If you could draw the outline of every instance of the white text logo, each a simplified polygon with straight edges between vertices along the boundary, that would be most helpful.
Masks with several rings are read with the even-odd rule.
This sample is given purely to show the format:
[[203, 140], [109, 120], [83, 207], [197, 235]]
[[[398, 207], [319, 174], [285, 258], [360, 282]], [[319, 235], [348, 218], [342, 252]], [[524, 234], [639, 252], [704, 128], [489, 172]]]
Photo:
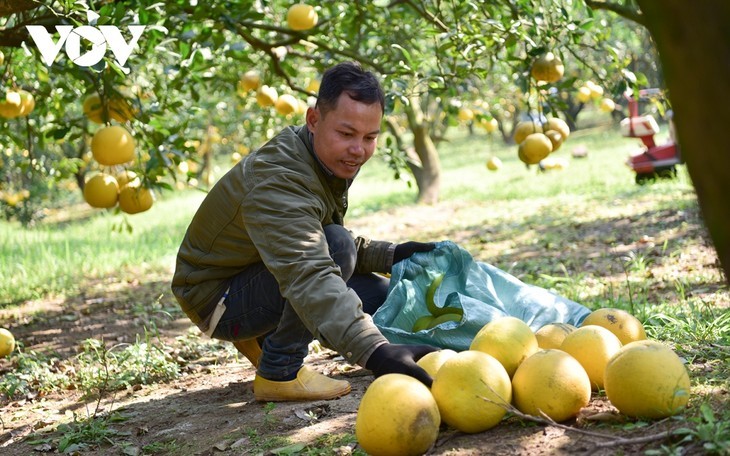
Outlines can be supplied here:
[[[61, 25], [55, 26], [59, 39], [55, 42], [44, 26], [30, 24], [27, 28], [40, 53], [45, 64], [51, 66], [65, 43], [65, 52], [69, 59], [77, 65], [87, 67], [95, 65], [103, 59], [108, 47], [112, 52], [118, 64], [123, 67], [134, 49], [146, 26], [142, 25], [129, 25], [128, 29], [132, 39], [128, 43], [116, 26], [104, 25], [96, 27], [89, 25], [74, 28], [70, 25]], [[82, 54], [81, 38], [91, 43], [91, 47]]]

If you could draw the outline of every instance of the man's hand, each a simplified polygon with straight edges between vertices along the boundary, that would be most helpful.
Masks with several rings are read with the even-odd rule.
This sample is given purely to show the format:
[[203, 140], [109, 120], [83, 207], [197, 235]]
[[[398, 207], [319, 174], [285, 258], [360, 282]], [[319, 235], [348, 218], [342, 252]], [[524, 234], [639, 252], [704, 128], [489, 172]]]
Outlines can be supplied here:
[[393, 259], [394, 264], [407, 258], [417, 252], [427, 252], [432, 250], [436, 247], [436, 243], [423, 243], [412, 241], [399, 244], [395, 247]]
[[372, 371], [375, 377], [378, 377], [390, 373], [398, 373], [408, 375], [417, 379], [430, 388], [433, 380], [429, 374], [417, 364], [418, 360], [428, 353], [440, 350], [434, 346], [424, 345], [385, 344], [378, 347], [372, 354], [366, 363], [366, 368]]

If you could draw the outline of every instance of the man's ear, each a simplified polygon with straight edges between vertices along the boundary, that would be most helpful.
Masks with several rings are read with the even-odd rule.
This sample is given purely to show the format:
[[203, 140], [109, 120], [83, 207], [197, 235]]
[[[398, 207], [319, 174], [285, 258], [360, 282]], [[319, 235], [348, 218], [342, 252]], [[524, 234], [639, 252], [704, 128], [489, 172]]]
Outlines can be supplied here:
[[320, 114], [319, 110], [317, 108], [309, 107], [305, 115], [306, 123], [310, 131], [314, 132], [316, 130], [317, 124], [319, 120]]

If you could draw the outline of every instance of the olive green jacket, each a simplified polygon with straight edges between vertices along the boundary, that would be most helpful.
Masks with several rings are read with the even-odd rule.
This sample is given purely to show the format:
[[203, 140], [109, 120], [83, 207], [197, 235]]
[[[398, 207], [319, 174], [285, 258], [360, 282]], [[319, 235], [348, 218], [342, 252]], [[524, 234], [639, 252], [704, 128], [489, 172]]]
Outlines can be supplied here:
[[[262, 261], [278, 282], [281, 294], [293, 307], [311, 333], [325, 345], [337, 351], [351, 363], [363, 366], [374, 349], [387, 341], [374, 324], [370, 316], [363, 312], [361, 301], [355, 292], [347, 287], [338, 267], [330, 256], [322, 226], [334, 223], [342, 225], [347, 206], [347, 180], [336, 178], [323, 167], [314, 153], [308, 129], [301, 126], [287, 128], [258, 150], [245, 157], [215, 184], [200, 206], [185, 234], [178, 253], [172, 284], [172, 291], [189, 318], [205, 331], [206, 320], [228, 286], [229, 280], [251, 264]], [[358, 254], [356, 272], [389, 272], [392, 265], [394, 244], [357, 237], [355, 241]]]

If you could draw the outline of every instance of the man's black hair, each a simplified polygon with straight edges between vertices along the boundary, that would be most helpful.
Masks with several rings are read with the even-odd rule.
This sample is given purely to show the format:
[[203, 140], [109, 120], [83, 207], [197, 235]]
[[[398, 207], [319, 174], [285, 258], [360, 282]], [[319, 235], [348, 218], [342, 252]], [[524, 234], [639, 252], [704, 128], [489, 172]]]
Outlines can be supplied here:
[[384, 113], [385, 100], [383, 90], [376, 76], [371, 72], [364, 70], [358, 62], [342, 62], [325, 71], [320, 86], [316, 106], [324, 116], [328, 112], [335, 109], [340, 95], [344, 92], [353, 100], [367, 104], [379, 103]]

